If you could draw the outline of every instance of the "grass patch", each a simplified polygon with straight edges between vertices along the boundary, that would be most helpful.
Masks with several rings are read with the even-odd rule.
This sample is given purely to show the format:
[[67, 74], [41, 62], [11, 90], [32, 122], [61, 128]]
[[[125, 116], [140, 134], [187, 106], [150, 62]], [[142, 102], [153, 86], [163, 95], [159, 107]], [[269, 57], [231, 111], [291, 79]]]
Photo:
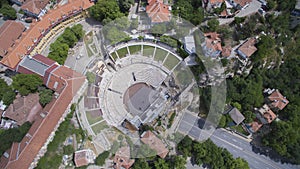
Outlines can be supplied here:
[[121, 58], [125, 57], [128, 53], [127, 47], [122, 48], [117, 51], [117, 52], [120, 58]]
[[86, 115], [87, 119], [90, 125], [91, 125], [99, 121], [103, 120], [103, 117], [101, 116], [95, 117], [94, 118], [88, 110], [86, 113]]
[[92, 44], [91, 47], [95, 54], [96, 53], [98, 52], [95, 44]]
[[242, 134], [246, 135], [250, 134], [246, 132], [241, 125], [239, 125], [230, 127], [232, 129]]
[[116, 61], [118, 58], [117, 54], [114, 52], [113, 52], [110, 54], [112, 58]]
[[169, 54], [167, 59], [165, 61], [163, 65], [170, 70], [172, 70], [180, 61], [175, 55], [171, 54]]
[[105, 123], [104, 121], [100, 123], [93, 126], [92, 125], [92, 129], [96, 135], [97, 134], [100, 133], [102, 130], [109, 127], [106, 123], [106, 121]]
[[152, 57], [154, 53], [154, 47], [146, 45], [144, 45], [143, 48], [143, 55], [149, 57], [149, 56]]
[[130, 54], [135, 54], [139, 52], [141, 52], [141, 45], [135, 45], [127, 47], [129, 48]]
[[94, 56], [93, 55], [93, 53], [89, 46], [85, 45], [87, 51], [88, 57]]
[[163, 61], [167, 55], [168, 53], [168, 52], [162, 49], [158, 48], [156, 48], [155, 57], [154, 55], [154, 60], [158, 61], [162, 61], [163, 63]]

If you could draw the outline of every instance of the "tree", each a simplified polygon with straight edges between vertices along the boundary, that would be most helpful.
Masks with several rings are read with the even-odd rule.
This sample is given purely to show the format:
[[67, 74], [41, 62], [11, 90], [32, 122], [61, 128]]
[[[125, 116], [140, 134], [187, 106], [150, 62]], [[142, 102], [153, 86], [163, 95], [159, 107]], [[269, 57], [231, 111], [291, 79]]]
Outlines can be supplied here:
[[162, 35], [166, 33], [167, 29], [166, 25], [164, 24], [154, 24], [156, 25], [152, 26], [150, 31], [152, 31], [150, 32], [156, 36]]
[[14, 128], [6, 130], [0, 133], [0, 154], [1, 154], [5, 153], [3, 152], [10, 148], [13, 142], [20, 142], [25, 135], [28, 131], [30, 129], [31, 125], [28, 121], [18, 128]]
[[132, 29], [137, 29], [139, 24], [137, 17], [135, 20], [134, 18], [131, 22], [130, 27]]
[[72, 145], [68, 145], [63, 147], [63, 152], [65, 155], [69, 155], [74, 153], [74, 149]]
[[82, 37], [83, 39], [84, 33], [83, 26], [81, 24], [77, 24], [72, 27], [71, 28], [72, 33], [73, 32], [77, 39], [77, 41], [81, 39]]
[[234, 102], [233, 101], [232, 106], [236, 108], [240, 111], [242, 110], [242, 108], [241, 104], [237, 102]]
[[209, 20], [207, 23], [208, 27], [209, 27], [210, 31], [214, 31], [212, 32], [216, 31], [219, 25], [219, 21], [218, 20], [214, 18], [214, 19]]
[[44, 89], [40, 91], [39, 94], [39, 100], [40, 104], [44, 107], [45, 106], [49, 103], [51, 102], [53, 93], [52, 90], [46, 89]]
[[5, 18], [15, 20], [17, 17], [15, 9], [10, 6], [11, 5], [6, 4], [2, 6], [0, 10], [0, 14], [1, 12]]
[[133, 3], [134, 5], [134, 0], [118, 0], [118, 4], [121, 12], [127, 14], [129, 11], [132, 5]]
[[89, 9], [90, 15], [97, 20], [106, 24], [113, 20], [114, 20], [117, 18], [124, 16], [123, 12], [122, 14], [116, 0], [99, 0], [97, 3], [90, 8]]
[[99, 154], [95, 160], [95, 164], [99, 166], [103, 166], [105, 164], [105, 160], [109, 157], [110, 153], [107, 151], [102, 152], [104, 153]]
[[154, 162], [155, 169], [169, 169], [169, 164], [164, 160], [160, 158], [157, 158], [159, 159]]
[[226, 127], [226, 119], [225, 115], [222, 115], [218, 125], [221, 129], [222, 128]]
[[127, 30], [129, 28], [130, 24], [129, 19], [128, 21], [128, 17], [127, 17], [123, 16], [125, 17], [116, 18], [114, 21], [115, 26], [120, 30]]
[[6, 91], [3, 95], [2, 99], [4, 104], [8, 106], [9, 104], [10, 106], [11, 102], [12, 104], [16, 96], [16, 93], [10, 89], [11, 90]]
[[181, 156], [173, 156], [172, 164], [175, 166], [172, 168], [179, 169], [185, 169], [186, 168], [185, 164], [186, 166], [186, 159]]
[[144, 158], [140, 158], [136, 159], [136, 160], [133, 166], [132, 165], [132, 169], [151, 169], [151, 168], [147, 162], [146, 162]]
[[250, 168], [247, 162], [243, 159], [239, 157], [236, 159], [235, 160], [233, 166], [235, 169], [250, 169]]
[[49, 58], [57, 62], [62, 65], [63, 65], [68, 55], [68, 52], [69, 48], [68, 44], [59, 42], [60, 41], [56, 41], [50, 45], [50, 52], [48, 56], [48, 58]]
[[34, 93], [37, 91], [38, 87], [42, 86], [43, 82], [41, 78], [37, 75], [33, 74], [18, 74], [12, 78], [13, 80], [13, 81], [12, 85], [15, 90], [18, 90], [21, 95], [24, 96], [28, 95], [30, 93]]
[[91, 72], [87, 72], [86, 75], [89, 85], [90, 84], [96, 83], [95, 82], [96, 75], [95, 74]]
[[121, 31], [115, 27], [110, 27], [110, 29], [106, 31], [105, 35], [108, 41], [109, 39], [110, 43], [110, 44], [114, 44], [125, 40], [129, 38], [130, 38], [125, 32]]
[[169, 36], [161, 36], [160, 39], [160, 41], [165, 43], [172, 47], [177, 47], [178, 45], [178, 44], [177, 40]]
[[243, 122], [247, 123], [250, 123], [255, 119], [256, 115], [250, 111], [247, 111], [243, 112], [243, 113], [245, 117], [245, 121]]
[[74, 47], [75, 44], [78, 40], [76, 36], [72, 30], [71, 31], [71, 27], [70, 29], [69, 27], [65, 29], [64, 32], [59, 39], [59, 40], [61, 43], [65, 43], [69, 45], [68, 46], [71, 48]]

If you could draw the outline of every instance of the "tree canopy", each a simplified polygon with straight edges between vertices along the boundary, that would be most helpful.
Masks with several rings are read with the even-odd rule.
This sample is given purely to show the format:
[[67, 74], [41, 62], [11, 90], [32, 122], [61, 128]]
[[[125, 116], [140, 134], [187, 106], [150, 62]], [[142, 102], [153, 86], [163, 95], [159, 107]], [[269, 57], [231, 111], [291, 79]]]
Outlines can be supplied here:
[[15, 93], [11, 87], [10, 85], [9, 87], [3, 79], [0, 79], [0, 100], [2, 100], [4, 104], [8, 106], [9, 105], [12, 103], [15, 98], [16, 94]]
[[3, 16], [7, 19], [15, 20], [17, 17], [15, 9], [11, 6], [7, 4], [3, 4], [0, 9], [0, 14], [1, 12]]
[[110, 154], [109, 151], [104, 151], [103, 153], [99, 154], [95, 160], [95, 164], [99, 166], [103, 166], [105, 164], [105, 160], [109, 157]]
[[49, 103], [50, 103], [53, 97], [53, 91], [49, 89], [43, 89], [39, 91], [39, 100], [40, 104], [44, 107], [45, 106]]
[[54, 60], [60, 64], [63, 65], [68, 55], [69, 48], [71, 48], [84, 36], [84, 32], [83, 28], [81, 24], [77, 24], [70, 28], [69, 27], [65, 29], [65, 31], [59, 36], [55, 42], [50, 45], [50, 52], [48, 56], [50, 59]]
[[[90, 8], [89, 9], [90, 15], [97, 20], [104, 23], [105, 24], [109, 23], [109, 22], [114, 20], [117, 18], [124, 16], [124, 14], [122, 13], [118, 4], [117, 1], [113, 0], [98, 0], [97, 3]], [[120, 1], [123, 3], [126, 1], [124, 0]], [[126, 8], [125, 6], [124, 8]]]
[[13, 80], [13, 81], [12, 85], [15, 90], [18, 90], [21, 95], [24, 96], [28, 95], [29, 93], [33, 93], [37, 92], [38, 88], [38, 87], [42, 86], [43, 82], [41, 78], [37, 75], [33, 74], [18, 74], [12, 78]]
[[174, 9], [172, 11], [174, 16], [179, 16], [191, 22], [192, 24], [197, 25], [198, 25], [203, 21], [204, 17], [204, 10], [202, 7], [202, 1], [196, 0], [177, 0], [172, 8]]

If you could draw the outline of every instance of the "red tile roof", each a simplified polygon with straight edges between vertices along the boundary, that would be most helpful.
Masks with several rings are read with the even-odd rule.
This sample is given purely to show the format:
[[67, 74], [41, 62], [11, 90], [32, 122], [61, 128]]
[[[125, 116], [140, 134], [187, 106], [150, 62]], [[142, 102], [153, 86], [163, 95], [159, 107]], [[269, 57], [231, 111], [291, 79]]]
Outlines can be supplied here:
[[7, 54], [1, 61], [1, 63], [12, 69], [15, 69], [18, 64], [22, 59], [25, 55], [29, 54], [38, 43], [41, 38], [46, 35], [47, 31], [51, 30], [54, 25], [60, 23], [65, 17], [63, 16], [69, 16], [69, 17], [73, 16], [74, 13], [79, 12], [88, 8], [92, 6], [94, 4], [87, 0], [70, 0], [68, 4], [62, 6], [58, 6], [56, 9], [48, 11], [48, 13], [42, 17], [40, 21], [32, 23], [30, 28], [27, 31], [23, 32], [22, 37], [21, 39], [17, 40], [14, 47], [8, 49], [8, 53]]
[[252, 0], [234, 0], [235, 3], [241, 5], [243, 7], [248, 4], [252, 2]]
[[280, 110], [284, 109], [289, 102], [278, 90], [275, 90], [268, 98], [271, 102], [271, 106], [279, 109]]
[[148, 0], [148, 4], [146, 8], [146, 11], [148, 15], [151, 19], [152, 24], [153, 23], [157, 23], [166, 22], [170, 21], [170, 17], [171, 15], [169, 10], [169, 6], [164, 4], [163, 1], [164, 0]]
[[245, 54], [248, 57], [252, 56], [257, 50], [256, 46], [255, 48], [256, 40], [253, 38], [251, 38], [249, 39], [238, 48], [238, 50]]
[[156, 138], [155, 134], [150, 131], [148, 131], [142, 134], [142, 136], [141, 141], [146, 144], [150, 146], [150, 148], [156, 151], [158, 156], [162, 157], [160, 158], [165, 158], [169, 151], [165, 146], [161, 140], [157, 137]]
[[[37, 116], [37, 118], [30, 129], [27, 134], [18, 145], [20, 145], [20, 149], [11, 149], [10, 160], [5, 159], [5, 157], [2, 157], [0, 163], [1, 168], [13, 169], [28, 168], [32, 165], [31, 164], [38, 154], [40, 150], [58, 123], [64, 113], [68, 110], [73, 98], [84, 82], [85, 78], [82, 74], [79, 78], [78, 73], [74, 73], [71, 69], [65, 67], [55, 71], [50, 75], [50, 79], [62, 74], [65, 76], [61, 76], [61, 80], [64, 81], [65, 85], [63, 89], [61, 90], [60, 95], [44, 108], [40, 116]], [[14, 155], [16, 153], [17, 155], [16, 160], [11, 159], [11, 155]], [[59, 72], [61, 71], [67, 71], [65, 72]]]
[[42, 10], [44, 9], [50, 0], [26, 0], [25, 3], [22, 4], [21, 8], [22, 10], [26, 10], [38, 15], [41, 11]]
[[41, 110], [42, 110], [42, 107], [39, 102], [39, 94], [37, 93], [33, 94], [29, 94], [28, 96], [21, 97], [23, 96], [17, 96], [17, 97], [13, 102], [7, 109], [4, 114], [4, 118], [5, 117], [9, 118], [17, 122], [18, 125], [21, 125], [25, 123], [26, 121], [33, 122], [37, 113]]
[[255, 132], [259, 130], [263, 125], [261, 122], [260, 123], [258, 119], [254, 120], [250, 125], [251, 127], [253, 132]]
[[0, 56], [4, 57], [9, 48], [13, 46], [14, 45], [16, 40], [19, 39], [22, 34], [23, 30], [24, 32], [26, 28], [25, 27], [22, 23], [10, 20], [8, 20], [1, 26], [0, 31]]
[[212, 4], [222, 3], [226, 0], [209, 0], [209, 3]]
[[130, 147], [126, 146], [128, 147], [123, 147], [118, 150], [115, 155], [113, 160], [115, 164], [114, 167], [115, 169], [119, 169], [123, 168], [128, 169], [132, 166], [135, 161], [134, 159], [130, 159]]
[[210, 33], [205, 33], [204, 35], [206, 38], [205, 37], [206, 41], [206, 47], [213, 50], [214, 51], [221, 51], [223, 50], [221, 44], [220, 34], [219, 34], [215, 32], [208, 32]]
[[84, 150], [76, 151], [74, 155], [74, 160], [76, 167], [79, 167], [88, 165], [88, 164], [93, 162], [95, 156], [92, 151], [87, 149], [88, 150]]

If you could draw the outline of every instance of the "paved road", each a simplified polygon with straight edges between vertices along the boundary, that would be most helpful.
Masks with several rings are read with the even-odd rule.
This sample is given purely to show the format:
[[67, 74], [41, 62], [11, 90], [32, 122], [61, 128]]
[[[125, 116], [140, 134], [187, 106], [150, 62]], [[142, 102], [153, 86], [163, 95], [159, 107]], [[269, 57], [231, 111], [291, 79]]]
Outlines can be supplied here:
[[[257, 12], [260, 7], [261, 7], [261, 3], [257, 0], [253, 0], [249, 5], [248, 7], [243, 10], [242, 10], [235, 16], [238, 17], [244, 17], [252, 14]], [[227, 23], [231, 23], [234, 19], [235, 18], [229, 18], [223, 19], [225, 18], [220, 18], [218, 19], [220, 24], [220, 25], [227, 24]]]
[[[249, 141], [239, 136], [235, 135], [228, 131], [223, 129], [217, 129], [213, 132], [212, 127], [210, 130], [210, 125], [204, 125], [204, 121], [194, 115], [190, 113], [185, 113], [182, 118], [178, 128], [178, 131], [182, 133], [187, 133], [191, 137], [197, 140], [201, 141], [206, 137], [210, 136], [210, 138], [217, 146], [225, 148], [235, 157], [240, 157], [245, 159], [249, 164], [250, 168], [255, 169], [299, 169], [300, 166], [298, 166], [287, 164], [283, 164], [274, 161], [267, 157], [263, 155], [257, 154], [252, 151], [252, 147]], [[205, 130], [200, 129], [200, 127], [205, 128]]]

